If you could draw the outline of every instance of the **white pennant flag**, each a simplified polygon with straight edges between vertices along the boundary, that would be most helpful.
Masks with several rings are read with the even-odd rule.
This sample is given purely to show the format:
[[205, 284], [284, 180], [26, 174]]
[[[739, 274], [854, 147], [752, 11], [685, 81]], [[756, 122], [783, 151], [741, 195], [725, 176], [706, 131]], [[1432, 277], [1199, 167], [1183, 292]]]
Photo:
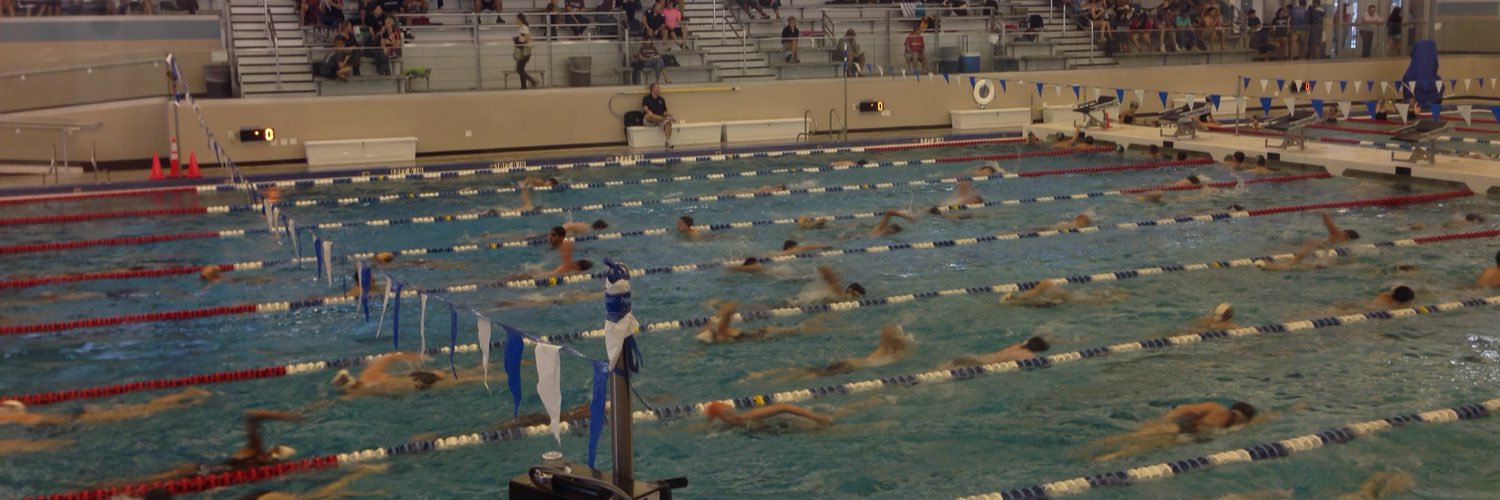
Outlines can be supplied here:
[[1338, 103], [1340, 112], [1344, 114], [1344, 118], [1349, 118], [1353, 110], [1351, 101], [1341, 101]]
[[1464, 85], [1464, 89], [1466, 92], [1470, 90], [1471, 80], [1472, 79], [1466, 78], [1462, 80]]
[[1097, 87], [1092, 87], [1089, 92], [1090, 100], [1097, 102], [1101, 94], [1101, 90]]
[[1334, 83], [1333, 81], [1325, 81], [1325, 93], [1327, 94], [1331, 94]]
[[[604, 325], [607, 355], [609, 362], [609, 366], [614, 367], [622, 351], [625, 339], [639, 330], [639, 324], [632, 312], [624, 316], [620, 321], [614, 322], [606, 320]], [[622, 279], [612, 283], [606, 280], [605, 289], [606, 295], [619, 295], [631, 292], [630, 280]]]
[[1289, 98], [1283, 98], [1283, 101], [1286, 107], [1289, 115], [1290, 114], [1295, 112], [1295, 105], [1296, 99], [1288, 97]]
[[1260, 86], [1263, 92], [1267, 90], [1268, 84], [1268, 80], [1266, 79], [1261, 79], [1259, 80]]
[[1411, 92], [1415, 93], [1416, 92], [1416, 88], [1417, 82], [1415, 81], [1408, 81], [1410, 82], [1406, 82], [1407, 89]]
[[1461, 105], [1456, 106], [1458, 112], [1464, 120], [1467, 125], [1472, 125], [1471, 115], [1472, 109], [1472, 105], [1465, 104]]
[[1439, 93], [1442, 93], [1444, 88], [1444, 82], [1441, 80], [1436, 80], [1435, 83], [1437, 89]]
[[1236, 111], [1237, 115], [1244, 115], [1247, 110], [1247, 101], [1242, 99], [1236, 99]]
[[549, 417], [550, 431], [560, 446], [560, 419], [561, 403], [559, 346], [542, 343], [537, 343], [534, 350], [538, 378], [537, 393]]
[[1142, 106], [1144, 106], [1144, 101], [1145, 89], [1135, 89], [1134, 94], [1136, 98], [1136, 102], [1141, 103]]
[[332, 259], [333, 261], [332, 252], [333, 242], [326, 240], [322, 240], [322, 250], [323, 268], [325, 272], [327, 281], [330, 286], [333, 284], [332, 279], [333, 272]]
[[1381, 91], [1379, 91], [1383, 94], [1386, 93], [1389, 87], [1388, 83], [1384, 81], [1381, 81], [1380, 84]]
[[1196, 99], [1196, 95], [1191, 93], [1185, 94], [1186, 106], [1192, 106]]
[[380, 319], [377, 325], [377, 331], [374, 337], [379, 338], [383, 325], [383, 321], [386, 314], [386, 310], [392, 295], [392, 278], [389, 276], [385, 276], [385, 286], [382, 303]]
[[491, 323], [489, 319], [482, 315], [475, 313], [477, 318], [477, 337], [481, 352], [481, 364], [483, 376], [483, 384], [488, 391], [487, 371], [489, 358], [491, 347]]
[[1298, 90], [1296, 91], [1301, 91], [1301, 90], [1303, 86], [1303, 81], [1301, 80], [1295, 79], [1293, 80], [1294, 88]]
[[425, 319], [428, 297], [426, 294], [420, 294], [419, 297], [420, 306], [419, 323], [419, 332], [420, 342], [419, 353], [426, 353], [425, 330]]
[[1406, 102], [1394, 104], [1400, 116], [1403, 123], [1406, 123], [1408, 120], [1407, 115], [1410, 105]]
[[1495, 87], [1497, 80], [1497, 78], [1491, 78], [1489, 79], [1490, 83], [1490, 87], [1493, 88]]
[[1062, 93], [1062, 85], [1055, 85], [1054, 88], [1057, 97], [1061, 97]]

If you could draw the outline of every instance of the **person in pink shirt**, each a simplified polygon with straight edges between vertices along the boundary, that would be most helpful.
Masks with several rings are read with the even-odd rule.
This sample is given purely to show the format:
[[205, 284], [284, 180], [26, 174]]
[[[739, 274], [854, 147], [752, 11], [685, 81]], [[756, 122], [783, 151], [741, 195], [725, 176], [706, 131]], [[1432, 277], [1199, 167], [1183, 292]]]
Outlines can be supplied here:
[[666, 8], [663, 9], [662, 14], [665, 20], [665, 34], [663, 38], [669, 42], [674, 42], [681, 48], [687, 50], [685, 31], [681, 23], [683, 17], [681, 0], [668, 0]]
[[908, 65], [915, 71], [925, 71], [928, 65], [928, 61], [925, 52], [925, 42], [922, 35], [926, 28], [926, 22], [924, 21], [918, 23], [912, 32], [907, 35], [903, 44], [905, 49], [905, 58]]

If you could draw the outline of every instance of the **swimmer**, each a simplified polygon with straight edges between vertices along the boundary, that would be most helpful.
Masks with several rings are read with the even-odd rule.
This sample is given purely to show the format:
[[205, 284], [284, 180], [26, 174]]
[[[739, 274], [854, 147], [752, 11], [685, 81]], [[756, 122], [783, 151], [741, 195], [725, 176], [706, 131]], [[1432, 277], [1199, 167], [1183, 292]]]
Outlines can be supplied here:
[[826, 227], [831, 220], [829, 217], [818, 216], [820, 217], [799, 216], [796, 220], [798, 226], [802, 229], [821, 229]]
[[1210, 315], [1198, 319], [1197, 325], [1200, 329], [1207, 330], [1228, 330], [1240, 328], [1240, 326], [1233, 322], [1234, 310], [1230, 303], [1226, 302], [1218, 305]]
[[592, 267], [592, 261], [581, 259], [576, 261], [571, 258], [574, 248], [574, 241], [566, 237], [567, 231], [561, 226], [556, 226], [548, 233], [548, 241], [552, 248], [558, 250], [560, 262], [558, 266], [547, 274], [555, 276], [575, 272], [586, 271]]
[[1197, 438], [1205, 438], [1214, 433], [1236, 430], [1253, 422], [1258, 412], [1256, 408], [1247, 403], [1237, 402], [1227, 408], [1221, 404], [1213, 402], [1204, 402], [1176, 407], [1158, 419], [1144, 423], [1136, 431], [1103, 439], [1091, 444], [1089, 448], [1118, 447], [1115, 451], [1094, 457], [1094, 461], [1107, 461], [1125, 457], [1158, 448], [1168, 447], [1183, 442], [1189, 442]]
[[829, 301], [844, 300], [856, 300], [866, 295], [866, 290], [860, 283], [851, 283], [846, 286], [844, 285], [840, 276], [827, 265], [822, 265], [817, 268], [821, 280], [825, 287], [827, 294], [824, 298]]
[[1019, 294], [1007, 293], [1001, 297], [1000, 302], [1019, 305], [1039, 307], [1048, 307], [1066, 303], [1072, 300], [1071, 293], [1063, 289], [1057, 284], [1049, 280], [1044, 280], [1039, 282], [1031, 288]]
[[784, 191], [788, 189], [786, 184], [776, 184], [774, 185], [768, 185], [753, 189], [744, 188], [740, 189], [733, 189], [722, 191], [718, 195], [725, 196], [730, 196], [748, 194], [763, 194]]
[[156, 397], [145, 403], [137, 404], [85, 405], [81, 412], [67, 415], [29, 412], [25, 404], [20, 401], [8, 400], [0, 404], [0, 424], [17, 424], [27, 426], [60, 425], [79, 423], [91, 424], [113, 422], [130, 419], [142, 418], [166, 411], [191, 407], [202, 403], [211, 393], [200, 388], [192, 387], [178, 393]]
[[56, 439], [40, 439], [36, 440], [14, 439], [0, 439], [0, 457], [11, 455], [49, 451], [64, 449], [71, 446], [74, 442], [72, 440]]
[[869, 236], [884, 236], [894, 234], [902, 231], [903, 229], [900, 225], [891, 223], [890, 221], [892, 217], [899, 217], [913, 223], [916, 223], [916, 218], [901, 211], [895, 210], [887, 210], [883, 215], [876, 227], [871, 230]]
[[804, 324], [786, 327], [782, 326], [770, 326], [762, 327], [751, 330], [741, 330], [731, 326], [738, 306], [737, 302], [731, 301], [720, 305], [709, 327], [697, 333], [695, 337], [701, 342], [713, 344], [751, 340], [812, 331], [811, 320]]
[[694, 219], [689, 216], [680, 216], [676, 223], [676, 229], [678, 233], [688, 240], [697, 240], [700, 236], [699, 230], [694, 227], [695, 223]]
[[465, 381], [480, 380], [482, 369], [470, 369], [463, 372], [471, 375], [459, 380], [440, 370], [412, 370], [400, 375], [391, 374], [393, 364], [400, 362], [414, 364], [419, 363], [426, 358], [420, 353], [391, 353], [376, 357], [357, 377], [353, 375], [346, 369], [341, 369], [330, 382], [336, 388], [343, 392], [345, 398], [376, 395], [391, 396], [456, 384]]
[[978, 195], [973, 188], [971, 181], [965, 180], [958, 182], [956, 193], [948, 198], [944, 205], [967, 205], [982, 204], [984, 201], [982, 196]]
[[523, 294], [512, 299], [503, 299], [496, 302], [496, 307], [507, 308], [519, 308], [553, 306], [598, 301], [604, 299], [604, 293], [599, 291], [568, 290], [556, 295], [547, 295], [537, 292]]
[[200, 269], [200, 280], [207, 283], [215, 283], [220, 281], [222, 277], [220, 267], [211, 265], [209, 266], [205, 266]]
[[863, 368], [884, 366], [909, 356], [913, 349], [911, 336], [905, 332], [900, 325], [892, 324], [883, 325], [879, 342], [875, 350], [865, 356], [838, 361], [824, 367], [811, 369], [801, 368], [784, 368], [752, 373], [745, 377], [741, 382], [767, 377], [776, 377], [784, 381], [789, 379], [822, 377], [850, 373]]
[[761, 274], [767, 272], [767, 268], [755, 257], [747, 257], [741, 264], [727, 267], [726, 272], [752, 273], [757, 274]]
[[[1206, 177], [1201, 177], [1197, 175], [1189, 175], [1170, 184], [1166, 187], [1175, 188], [1184, 188], [1192, 186], [1204, 186]], [[1162, 190], [1155, 190], [1139, 194], [1136, 197], [1137, 201], [1158, 203], [1162, 202], [1165, 192]]]
[[1390, 290], [1377, 294], [1375, 298], [1371, 300], [1371, 305], [1375, 307], [1407, 307], [1411, 301], [1415, 299], [1415, 291], [1409, 287], [1404, 285], [1394, 287]]
[[1050, 344], [1041, 337], [1034, 336], [1024, 341], [1013, 344], [995, 352], [972, 357], [962, 357], [944, 363], [940, 368], [948, 369], [1024, 360], [1039, 357], [1038, 353], [1050, 350]]
[[1377, 500], [1390, 496], [1409, 492], [1415, 485], [1415, 481], [1411, 474], [1401, 470], [1396, 470], [1391, 472], [1376, 472], [1365, 481], [1358, 492], [1339, 496], [1337, 500]]
[[263, 422], [271, 420], [294, 422], [300, 422], [304, 419], [299, 415], [291, 413], [262, 410], [247, 410], [245, 416], [247, 443], [220, 464], [185, 464], [166, 472], [140, 479], [130, 481], [134, 483], [145, 483], [211, 475], [283, 463], [296, 454], [296, 450], [288, 446], [278, 445], [268, 449], [264, 446], [261, 434], [261, 426]]
[[578, 236], [586, 234], [592, 231], [598, 231], [608, 228], [609, 224], [603, 220], [599, 219], [590, 224], [579, 222], [571, 222], [563, 224], [562, 226], [568, 236]]
[[390, 464], [360, 464], [354, 466], [352, 471], [334, 482], [307, 493], [297, 494], [259, 489], [238, 497], [239, 500], [329, 500], [349, 497], [372, 496], [385, 496], [385, 492], [348, 492], [349, 485], [361, 478], [372, 473], [385, 473], [388, 469]]
[[[1456, 214], [1448, 221], [1441, 224], [1441, 227], [1450, 229], [1469, 226], [1486, 222], [1485, 216], [1475, 213], [1466, 213], [1462, 214]], [[1430, 226], [1420, 223], [1407, 225], [1409, 230], [1421, 230], [1426, 229]]]
[[1159, 147], [1153, 144], [1154, 145], [1148, 145], [1146, 152], [1146, 157], [1149, 159], [1159, 159], [1164, 157]]
[[1477, 280], [1476, 284], [1481, 287], [1500, 287], [1500, 252], [1497, 252], [1495, 258], [1496, 265], [1485, 268], [1481, 273]]
[[1054, 149], [1068, 149], [1073, 148], [1083, 143], [1089, 137], [1079, 128], [1075, 128], [1075, 133], [1071, 138], [1062, 132], [1058, 132], [1055, 140], [1051, 147]]
[[845, 168], [857, 166], [863, 166], [871, 163], [864, 159], [861, 159], [856, 161], [852, 160], [837, 160], [830, 162], [829, 166], [835, 168]]
[[1267, 159], [1263, 156], [1257, 156], [1253, 167], [1245, 168], [1236, 167], [1236, 170], [1244, 171], [1245, 172], [1256, 175], [1269, 175], [1277, 173], [1277, 171], [1269, 168], [1267, 165]]
[[1175, 154], [1175, 160], [1179, 162], [1186, 161], [1188, 158], [1187, 152], [1180, 151]]
[[279, 204], [282, 200], [281, 191], [279, 186], [273, 185], [268, 187], [264, 190], [262, 195], [264, 203], [272, 205]]
[[[550, 416], [544, 412], [539, 412], [519, 416], [500, 425], [496, 430], [504, 430], [519, 429], [539, 425], [549, 425], [551, 421]], [[564, 409], [559, 413], [559, 422], [569, 422], [586, 419], [590, 414], [589, 406], [586, 404]]]
[[705, 414], [710, 421], [716, 420], [730, 426], [741, 427], [756, 427], [761, 426], [763, 420], [780, 415], [791, 415], [807, 419], [822, 426], [830, 425], [833, 421], [831, 417], [814, 412], [798, 406], [783, 403], [779, 404], [774, 404], [740, 413], [735, 411], [733, 407], [727, 403], [717, 401], [708, 404], [705, 410]]
[[994, 161], [986, 161], [985, 164], [970, 171], [969, 172], [970, 175], [978, 177], [988, 177], [1008, 175], [1010, 173], [1000, 167], [999, 163]]
[[1083, 213], [1076, 215], [1072, 220], [1056, 223], [1049, 228], [1062, 231], [1081, 229], [1093, 226], [1093, 217], [1087, 213]]
[[549, 188], [557, 186], [559, 182], [555, 177], [541, 178], [533, 176], [528, 176], [518, 183], [518, 187], [523, 188]]
[[1243, 167], [1246, 160], [1246, 155], [1241, 151], [1236, 151], [1231, 155], [1226, 156], [1224, 160], [1224, 164], [1235, 170], [1241, 169]]
[[1269, 270], [1288, 270], [1297, 268], [1305, 258], [1317, 251], [1331, 248], [1334, 244], [1344, 242], [1356, 240], [1360, 237], [1359, 233], [1353, 230], [1345, 230], [1338, 227], [1327, 212], [1319, 212], [1328, 234], [1327, 238], [1306, 241], [1295, 253], [1291, 261], [1280, 263], [1264, 260], [1255, 261], [1258, 268]]
[[1331, 109], [1324, 113], [1324, 123], [1331, 124], [1336, 124], [1346, 117], [1340, 105], [1334, 102]]
[[801, 244], [794, 240], [785, 240], [781, 251], [772, 255], [793, 255], [812, 251], [833, 248], [829, 245], [821, 244]]

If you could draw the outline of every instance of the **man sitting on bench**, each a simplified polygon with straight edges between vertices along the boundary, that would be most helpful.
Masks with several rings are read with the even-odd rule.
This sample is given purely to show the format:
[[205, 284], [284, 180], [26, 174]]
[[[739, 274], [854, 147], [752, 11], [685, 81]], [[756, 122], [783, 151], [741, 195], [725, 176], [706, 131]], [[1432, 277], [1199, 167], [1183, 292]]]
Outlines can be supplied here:
[[660, 87], [658, 83], [650, 84], [650, 93], [643, 98], [644, 124], [663, 127], [665, 139], [665, 144], [668, 149], [672, 149], [671, 138], [673, 117], [669, 113], [665, 99], [660, 94]]

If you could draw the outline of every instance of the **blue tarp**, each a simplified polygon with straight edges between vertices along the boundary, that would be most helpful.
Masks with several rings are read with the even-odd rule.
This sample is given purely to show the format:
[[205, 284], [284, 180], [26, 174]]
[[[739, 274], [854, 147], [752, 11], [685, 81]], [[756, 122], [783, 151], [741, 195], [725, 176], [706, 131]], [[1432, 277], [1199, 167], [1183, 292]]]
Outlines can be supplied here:
[[1403, 95], [1408, 98], [1414, 95], [1421, 109], [1427, 109], [1442, 102], [1442, 93], [1437, 86], [1442, 79], [1438, 72], [1438, 60], [1435, 42], [1431, 40], [1420, 40], [1413, 47], [1409, 66], [1403, 76], [1402, 81], [1408, 83], [1415, 82], [1415, 89], [1403, 89]]

